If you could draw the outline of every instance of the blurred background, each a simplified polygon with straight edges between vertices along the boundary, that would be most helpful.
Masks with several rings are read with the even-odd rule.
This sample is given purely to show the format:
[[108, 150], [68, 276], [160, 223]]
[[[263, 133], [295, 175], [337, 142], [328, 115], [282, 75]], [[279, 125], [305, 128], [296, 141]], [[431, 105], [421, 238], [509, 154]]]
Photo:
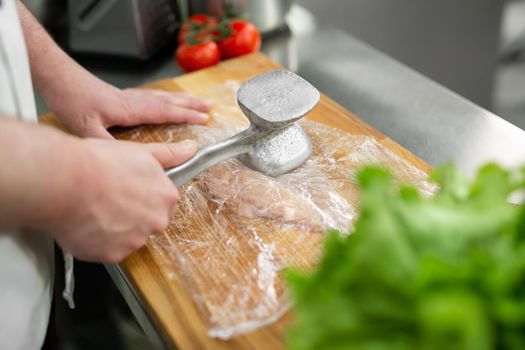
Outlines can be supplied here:
[[[492, 111], [523, 129], [525, 125], [525, 65], [524, 61], [525, 33], [525, 1], [519, 0], [423, 0], [325, 0], [237, 1], [233, 2], [250, 4], [243, 6], [253, 12], [249, 15], [270, 34], [281, 23], [279, 18], [299, 9], [313, 15], [308, 20], [315, 21], [315, 26], [339, 28], [391, 56], [479, 105]], [[219, 1], [141, 0], [23, 0], [54, 35], [61, 45], [87, 65], [106, 72], [101, 76], [121, 86], [131, 80], [110, 72], [114, 65], [107, 69], [93, 62], [93, 54], [118, 55], [143, 59], [146, 63], [136, 69], [153, 71], [147, 61], [164, 49], [164, 54], [173, 50], [175, 43], [166, 33], [175, 32], [181, 17], [196, 12], [213, 12]], [[45, 106], [40, 100], [39, 111], [45, 111]], [[106, 60], [102, 66], [115, 62]], [[268, 3], [261, 7], [258, 3]], [[87, 61], [86, 54], [92, 56]]]
[[525, 1], [483, 0], [442, 1], [430, 0], [356, 0], [344, 1], [330, 0], [326, 1], [301, 0], [296, 1], [311, 11], [321, 24], [336, 26], [342, 29], [474, 102], [496, 113], [525, 129], [525, 66], [522, 53], [525, 47]]
[[[293, 69], [297, 62], [294, 37], [297, 33], [314, 32], [322, 28], [337, 28], [377, 49], [477, 104], [493, 112], [525, 130], [525, 0], [344, 0], [231, 0], [249, 14], [249, 19], [257, 25], [263, 34], [263, 51], [288, 68]], [[177, 44], [176, 35], [182, 20], [192, 13], [207, 12], [215, 14], [219, 1], [183, 0], [23, 0], [29, 8], [47, 28], [61, 46], [90, 71], [118, 87], [134, 86], [181, 73], [173, 61], [173, 52]], [[102, 265], [77, 264], [77, 310], [71, 313], [61, 299], [55, 300], [58, 341], [57, 349], [144, 349], [150, 346]], [[38, 113], [48, 111], [44, 101], [37, 97]], [[61, 271], [57, 271], [57, 295], [61, 296]]]

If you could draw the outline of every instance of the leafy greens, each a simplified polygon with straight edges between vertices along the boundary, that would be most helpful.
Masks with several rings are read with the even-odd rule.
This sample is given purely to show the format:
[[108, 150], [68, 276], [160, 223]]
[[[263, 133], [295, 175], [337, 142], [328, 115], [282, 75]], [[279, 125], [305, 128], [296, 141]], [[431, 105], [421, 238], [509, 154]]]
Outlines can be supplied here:
[[494, 164], [488, 164], [479, 170], [473, 181], [469, 181], [450, 164], [435, 169], [430, 178], [441, 188], [432, 198], [423, 198], [414, 187], [394, 186], [391, 175], [383, 169], [370, 167], [359, 171], [358, 178], [362, 191], [361, 213], [351, 234], [346, 236], [334, 231], [326, 237], [323, 260], [315, 271], [307, 274], [291, 270], [287, 276], [295, 299], [296, 326], [288, 336], [291, 350], [307, 350], [312, 349], [335, 350], [349, 349], [356, 350], [454, 349], [459, 350], [525, 349], [525, 212], [523, 208], [508, 203], [509, 195], [525, 189], [525, 170], [507, 171]]

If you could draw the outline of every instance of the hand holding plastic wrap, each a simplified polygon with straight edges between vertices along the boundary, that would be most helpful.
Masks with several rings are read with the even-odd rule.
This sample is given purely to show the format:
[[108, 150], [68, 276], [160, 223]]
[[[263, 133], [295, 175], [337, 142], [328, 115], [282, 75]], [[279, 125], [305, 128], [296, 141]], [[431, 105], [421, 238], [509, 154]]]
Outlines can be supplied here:
[[[291, 265], [306, 269], [310, 268], [317, 262], [325, 232], [332, 227], [349, 233], [358, 208], [359, 194], [354, 178], [355, 171], [366, 164], [380, 164], [392, 170], [399, 181], [416, 183], [423, 192], [430, 193], [434, 188], [426, 181], [426, 174], [393, 153], [369, 136], [353, 135], [312, 121], [304, 120], [300, 123], [313, 140], [313, 156], [303, 166], [288, 174], [275, 178], [267, 176], [248, 168], [235, 158], [211, 168], [193, 181], [180, 189], [181, 195], [177, 213], [172, 219], [170, 227], [165, 233], [150, 237], [149, 245], [163, 264], [162, 268], [168, 279], [176, 273], [180, 274], [209, 329], [209, 336], [226, 339], [238, 334], [250, 331], [274, 321], [290, 308], [290, 301], [282, 277], [283, 269]], [[248, 123], [237, 106], [234, 93], [240, 84], [236, 82], [228, 82], [208, 90], [205, 95], [216, 102], [212, 122], [207, 126], [172, 126], [146, 127], [168, 143], [188, 138], [195, 139], [200, 146], [226, 138], [247, 127]], [[142, 129], [136, 129], [124, 137], [133, 140]]]

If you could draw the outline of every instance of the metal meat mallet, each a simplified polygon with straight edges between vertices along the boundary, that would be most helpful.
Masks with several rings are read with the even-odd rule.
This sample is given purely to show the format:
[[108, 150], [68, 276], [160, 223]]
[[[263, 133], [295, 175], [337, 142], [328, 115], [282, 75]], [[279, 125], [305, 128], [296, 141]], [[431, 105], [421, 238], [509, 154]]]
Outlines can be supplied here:
[[262, 74], [251, 79], [243, 84], [237, 92], [237, 99], [241, 109], [251, 123], [247, 129], [223, 141], [203, 147], [192, 158], [181, 165], [165, 170], [167, 174], [177, 187], [182, 185], [213, 165], [230, 158], [240, 155], [240, 159], [248, 166], [270, 176], [276, 176], [289, 172], [298, 167], [311, 157], [312, 142], [306, 133], [296, 122], [312, 110], [319, 100], [320, 96], [318, 90], [305, 80], [290, 71], [278, 70]]

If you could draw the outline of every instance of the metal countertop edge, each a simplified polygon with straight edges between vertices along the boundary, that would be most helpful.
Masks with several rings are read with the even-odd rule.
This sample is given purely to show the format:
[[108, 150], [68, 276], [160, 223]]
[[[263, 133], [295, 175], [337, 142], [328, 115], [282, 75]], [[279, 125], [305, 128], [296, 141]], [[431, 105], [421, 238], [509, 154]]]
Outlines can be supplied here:
[[104, 264], [105, 267], [113, 281], [126, 301], [134, 316], [153, 346], [155, 350], [172, 349], [171, 343], [159, 329], [156, 322], [151, 317], [147, 307], [137, 293], [133, 285], [119, 265], [115, 264]]

